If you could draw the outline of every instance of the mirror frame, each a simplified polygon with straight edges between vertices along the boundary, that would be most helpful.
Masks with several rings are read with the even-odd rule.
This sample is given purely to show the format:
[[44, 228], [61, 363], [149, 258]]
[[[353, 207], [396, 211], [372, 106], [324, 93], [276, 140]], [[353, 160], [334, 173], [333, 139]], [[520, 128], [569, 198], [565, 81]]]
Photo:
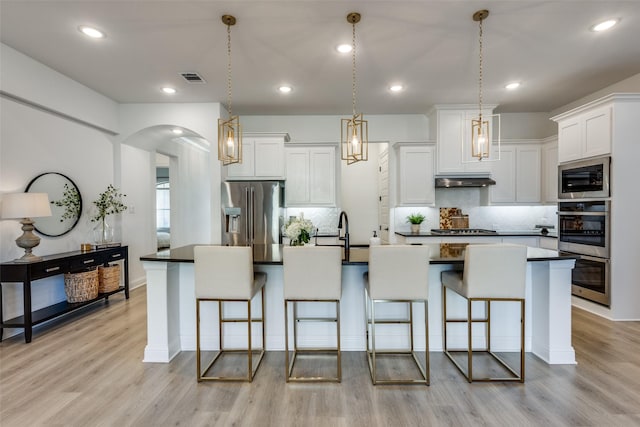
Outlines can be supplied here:
[[[54, 172], [46, 172], [37, 176], [30, 181], [25, 190], [25, 192], [30, 192], [30, 190], [38, 181], [43, 179], [50, 175], [56, 175], [67, 181], [69, 185], [73, 186], [78, 194], [80, 205], [78, 215], [73, 222], [69, 222], [69, 225], [61, 232], [57, 233], [51, 230], [43, 229], [43, 224], [36, 221], [35, 220], [34, 227], [39, 234], [50, 237], [57, 237], [65, 235], [74, 229], [78, 223], [82, 214], [82, 208], [83, 206], [81, 194], [77, 185], [68, 177], [62, 173]], [[51, 217], [57, 221], [61, 221], [62, 212], [58, 215], [55, 214], [56, 206], [52, 204], [52, 212], [53, 216]], [[50, 203], [54, 201], [50, 191], [39, 189], [39, 192], [46, 192], [49, 196]]]

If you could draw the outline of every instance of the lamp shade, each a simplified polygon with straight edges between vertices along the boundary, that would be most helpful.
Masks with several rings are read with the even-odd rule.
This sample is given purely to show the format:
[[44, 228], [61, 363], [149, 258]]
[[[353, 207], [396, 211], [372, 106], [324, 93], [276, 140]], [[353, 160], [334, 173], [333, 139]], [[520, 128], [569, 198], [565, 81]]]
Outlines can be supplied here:
[[51, 216], [52, 214], [49, 199], [47, 193], [26, 193], [11, 193], [3, 195], [2, 200], [1, 217], [4, 219], [16, 219], [42, 217]]

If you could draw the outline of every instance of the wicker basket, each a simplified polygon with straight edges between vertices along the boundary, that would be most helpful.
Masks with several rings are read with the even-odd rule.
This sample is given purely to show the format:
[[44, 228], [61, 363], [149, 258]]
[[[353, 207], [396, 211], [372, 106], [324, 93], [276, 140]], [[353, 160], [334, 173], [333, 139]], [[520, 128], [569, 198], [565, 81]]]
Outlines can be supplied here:
[[83, 272], [77, 273], [68, 273], [64, 275], [65, 288], [65, 292], [67, 296], [67, 302], [74, 303], [88, 301], [98, 297], [98, 293], [99, 281], [97, 268]]
[[121, 269], [119, 264], [115, 264], [104, 267], [106, 266], [101, 266], [98, 268], [99, 276], [99, 293], [106, 293], [118, 290], [120, 285], [120, 273]]

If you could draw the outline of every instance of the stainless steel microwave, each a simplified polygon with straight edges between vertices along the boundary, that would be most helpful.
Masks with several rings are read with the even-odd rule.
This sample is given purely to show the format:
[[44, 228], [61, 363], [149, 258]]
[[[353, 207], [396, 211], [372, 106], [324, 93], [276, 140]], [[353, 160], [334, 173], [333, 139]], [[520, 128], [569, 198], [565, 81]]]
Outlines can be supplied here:
[[590, 199], [597, 198], [601, 199], [610, 197], [610, 166], [611, 160], [610, 156], [606, 156], [563, 164], [558, 166], [558, 199]]

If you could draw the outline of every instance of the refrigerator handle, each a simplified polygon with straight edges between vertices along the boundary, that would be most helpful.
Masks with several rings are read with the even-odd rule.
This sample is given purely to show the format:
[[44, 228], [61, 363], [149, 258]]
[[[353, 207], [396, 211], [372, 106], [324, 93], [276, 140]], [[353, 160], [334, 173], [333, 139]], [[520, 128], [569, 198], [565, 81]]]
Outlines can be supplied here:
[[255, 189], [252, 185], [251, 190], [251, 228], [250, 233], [251, 231], [251, 236], [250, 245], [253, 246], [255, 237]]
[[250, 204], [249, 189], [248, 187], [245, 187], [245, 202], [246, 210], [245, 214], [246, 218], [245, 223], [245, 241], [247, 245], [250, 245], [250, 238], [251, 238], [249, 230], [250, 230], [250, 222], [253, 214], [252, 205]]

